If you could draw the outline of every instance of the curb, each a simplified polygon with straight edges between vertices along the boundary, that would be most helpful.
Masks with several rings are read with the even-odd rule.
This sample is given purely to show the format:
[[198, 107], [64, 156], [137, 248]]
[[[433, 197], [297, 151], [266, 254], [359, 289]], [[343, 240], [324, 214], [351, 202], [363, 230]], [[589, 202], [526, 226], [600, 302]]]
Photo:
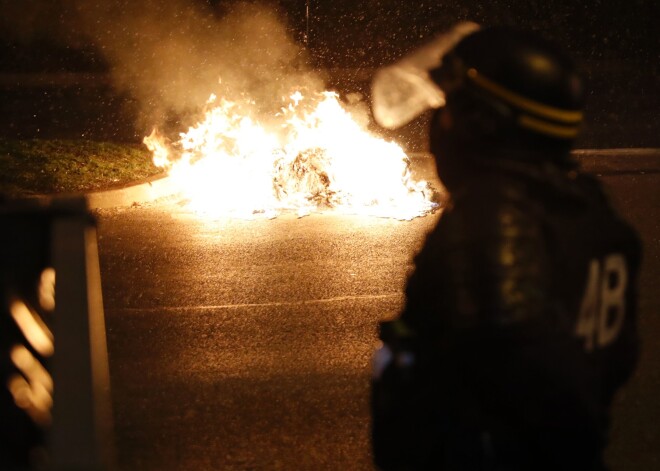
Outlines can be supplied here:
[[34, 195], [26, 196], [24, 200], [36, 200], [44, 202], [49, 202], [81, 198], [85, 198], [87, 208], [91, 210], [116, 208], [133, 206], [152, 202], [156, 200], [178, 194], [171, 178], [167, 175], [163, 175], [150, 178], [145, 181], [122, 187], [99, 191], [93, 191], [84, 193], [42, 195]]
[[625, 148], [623, 149], [579, 149], [572, 152], [573, 155], [585, 171], [595, 173], [599, 175], [635, 173], [641, 174], [652, 173], [660, 173], [660, 149], [656, 148]]
[[[623, 148], [621, 149], [577, 149], [572, 151], [572, 155], [579, 164], [581, 170], [599, 176], [633, 174], [660, 174], [660, 148]], [[435, 166], [431, 153], [410, 153], [410, 157], [413, 176], [418, 179], [423, 179], [435, 183], [439, 183], [435, 170]]]
[[170, 176], [165, 175], [161, 177], [157, 177], [148, 181], [126, 187], [95, 192], [86, 193], [89, 209], [105, 209], [117, 207], [125, 207], [152, 202], [158, 199], [174, 195], [177, 191]]
[[[579, 149], [572, 152], [583, 170], [599, 175], [636, 174], [651, 174], [660, 173], [660, 148], [629, 148], [627, 149]], [[125, 187], [88, 193], [84, 195], [90, 209], [105, 209], [121, 207], [128, 207], [152, 202], [156, 200], [177, 194], [177, 190], [169, 176], [160, 176], [141, 183]], [[410, 157], [413, 176], [419, 179], [423, 179], [436, 183], [437, 179], [433, 159], [429, 153], [411, 153]], [[57, 196], [40, 196], [34, 198], [44, 198], [51, 199], [72, 197], [76, 195], [59, 195]]]

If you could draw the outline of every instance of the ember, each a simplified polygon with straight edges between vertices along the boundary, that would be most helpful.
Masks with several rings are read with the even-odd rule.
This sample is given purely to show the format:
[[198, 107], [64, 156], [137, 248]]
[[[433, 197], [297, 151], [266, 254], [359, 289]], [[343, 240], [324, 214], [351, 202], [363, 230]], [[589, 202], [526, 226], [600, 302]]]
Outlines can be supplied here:
[[211, 95], [204, 118], [179, 136], [179, 140], [171, 144], [155, 130], [143, 141], [153, 153], [154, 164], [166, 169], [187, 200], [189, 210], [210, 217], [231, 217], [252, 218], [258, 215], [274, 218], [283, 211], [294, 211], [300, 216], [330, 209], [344, 213], [410, 219], [427, 214], [437, 206], [433, 201], [433, 191], [427, 182], [412, 180], [407, 154], [397, 144], [380, 139], [358, 124], [340, 102], [337, 94], [330, 92], [305, 96], [299, 91], [289, 97], [277, 115], [261, 121], [250, 116], [255, 103], [230, 101]]

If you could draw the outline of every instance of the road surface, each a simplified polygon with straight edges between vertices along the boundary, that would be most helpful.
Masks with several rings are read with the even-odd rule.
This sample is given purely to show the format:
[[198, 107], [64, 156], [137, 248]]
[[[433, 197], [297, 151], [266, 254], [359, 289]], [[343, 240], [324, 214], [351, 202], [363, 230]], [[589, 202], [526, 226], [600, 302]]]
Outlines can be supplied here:
[[[151, 206], [99, 213], [99, 238], [119, 468], [128, 471], [292, 469], [370, 470], [368, 401], [371, 353], [375, 347], [377, 321], [395, 315], [403, 302], [402, 289], [411, 260], [438, 215], [407, 221], [332, 215], [315, 215], [300, 219], [290, 215], [272, 220], [203, 222], [176, 207]], [[660, 174], [626, 172], [603, 177], [623, 213], [641, 231], [645, 244], [640, 326], [645, 345], [638, 373], [616, 402], [609, 460], [615, 469], [638, 470], [659, 469], [660, 411], [660, 294]]]

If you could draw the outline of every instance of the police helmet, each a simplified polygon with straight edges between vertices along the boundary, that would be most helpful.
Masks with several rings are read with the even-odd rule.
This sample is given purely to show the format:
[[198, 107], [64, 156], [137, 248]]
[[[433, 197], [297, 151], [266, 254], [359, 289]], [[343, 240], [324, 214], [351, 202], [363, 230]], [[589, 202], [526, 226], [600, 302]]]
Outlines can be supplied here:
[[441, 65], [430, 71], [430, 77], [446, 95], [447, 109], [456, 128], [477, 138], [489, 138], [529, 143], [555, 144], [559, 147], [568, 148], [579, 132], [583, 116], [583, 83], [572, 62], [553, 44], [533, 34], [502, 27], [480, 29], [465, 37], [443, 57]]

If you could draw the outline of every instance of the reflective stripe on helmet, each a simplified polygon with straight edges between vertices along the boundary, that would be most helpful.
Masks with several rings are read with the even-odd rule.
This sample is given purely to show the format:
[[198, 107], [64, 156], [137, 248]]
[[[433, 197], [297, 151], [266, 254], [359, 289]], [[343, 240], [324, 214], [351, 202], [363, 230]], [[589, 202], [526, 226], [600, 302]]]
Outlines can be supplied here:
[[543, 120], [535, 118], [526, 114], [522, 114], [518, 119], [518, 124], [522, 127], [544, 134], [554, 137], [564, 139], [568, 139], [575, 138], [579, 133], [580, 127], [576, 125], [572, 126], [566, 126], [553, 123]]
[[522, 110], [530, 112], [544, 118], [569, 124], [578, 124], [582, 119], [584, 114], [580, 111], [568, 110], [557, 108], [532, 100], [512, 91], [480, 74], [476, 69], [470, 68], [467, 72], [467, 76], [474, 84]]

